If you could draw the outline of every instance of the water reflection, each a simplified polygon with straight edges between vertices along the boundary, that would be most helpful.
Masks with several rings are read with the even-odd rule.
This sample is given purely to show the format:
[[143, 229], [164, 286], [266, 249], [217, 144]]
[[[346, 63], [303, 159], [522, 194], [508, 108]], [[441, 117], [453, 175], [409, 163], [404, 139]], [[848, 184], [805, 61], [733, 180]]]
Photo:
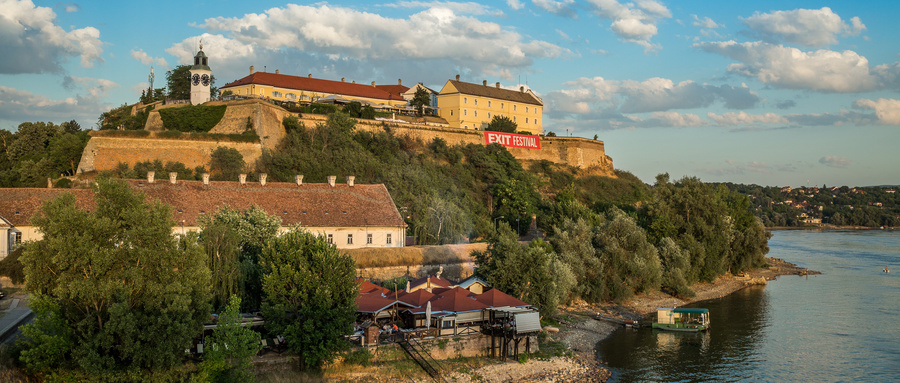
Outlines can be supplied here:
[[762, 362], [758, 349], [765, 340], [764, 329], [769, 318], [769, 303], [764, 288], [756, 287], [743, 290], [724, 299], [704, 302], [701, 306], [709, 309], [712, 323], [709, 331], [704, 333], [677, 333], [646, 329], [621, 329], [598, 346], [598, 357], [607, 363], [613, 372], [612, 382], [644, 382], [649, 381], [672, 382], [709, 381], [731, 381], [751, 379], [755, 365]]

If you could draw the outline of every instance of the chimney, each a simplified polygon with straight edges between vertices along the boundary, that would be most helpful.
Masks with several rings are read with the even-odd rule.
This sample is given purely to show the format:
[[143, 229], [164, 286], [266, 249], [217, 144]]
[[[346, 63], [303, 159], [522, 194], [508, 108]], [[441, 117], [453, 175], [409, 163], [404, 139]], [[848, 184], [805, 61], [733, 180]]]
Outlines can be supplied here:
[[209, 185], [210, 175], [209, 173], [202, 173], [202, 181], [204, 185]]
[[177, 177], [178, 173], [176, 172], [169, 172], [169, 180], [171, 184], [176, 184], [177, 182]]
[[298, 186], [302, 186], [303, 182], [304, 175], [295, 175], [295, 181]]
[[501, 82], [496, 82], [496, 88], [499, 89], [501, 88], [500, 83]]
[[310, 74], [308, 74], [308, 78], [312, 78], [312, 75]]
[[356, 176], [347, 176], [346, 178], [348, 186], [352, 187], [353, 185], [354, 187], [355, 177]]
[[280, 74], [280, 73], [279, 69], [276, 69], [275, 74]]
[[523, 92], [524, 94], [525, 90], [524, 86], [520, 86], [520, 92]]
[[147, 182], [152, 184], [153, 182], [154, 184], [155, 175], [155, 171], [148, 171], [147, 174]]
[[246, 174], [239, 174], [239, 181], [241, 185], [244, 185], [246, 182]]
[[48, 189], [52, 189], [53, 187], [52, 179], [48, 177], [47, 180], [47, 187]]
[[371, 84], [374, 88], [376, 85], [376, 81], [372, 81]]
[[259, 176], [259, 181], [262, 187], [266, 185], [267, 177], [267, 173], [260, 173]]
[[398, 85], [402, 85], [402, 79], [398, 79]]
[[487, 86], [487, 81], [485, 80], [483, 80], [483, 86]]
[[342, 76], [341, 82], [345, 82], [345, 78], [343, 77]]
[[330, 175], [332, 176], [328, 176], [327, 179], [330, 186], [334, 187], [335, 185], [336, 176]]
[[249, 71], [251, 75], [255, 73], [255, 68], [254, 66], [250, 66], [249, 69]]
[[456, 76], [456, 81], [460, 81], [460, 76], [458, 73]]

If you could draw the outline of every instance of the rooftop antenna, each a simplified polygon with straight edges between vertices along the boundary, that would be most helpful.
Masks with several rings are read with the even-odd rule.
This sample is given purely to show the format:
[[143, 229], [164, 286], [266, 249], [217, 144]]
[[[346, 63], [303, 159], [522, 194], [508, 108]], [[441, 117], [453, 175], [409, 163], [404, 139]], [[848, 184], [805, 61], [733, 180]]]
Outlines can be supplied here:
[[152, 93], [153, 87], [153, 83], [155, 78], [154, 69], [152, 65], [151, 68], [149, 77], [150, 89], [151, 93]]

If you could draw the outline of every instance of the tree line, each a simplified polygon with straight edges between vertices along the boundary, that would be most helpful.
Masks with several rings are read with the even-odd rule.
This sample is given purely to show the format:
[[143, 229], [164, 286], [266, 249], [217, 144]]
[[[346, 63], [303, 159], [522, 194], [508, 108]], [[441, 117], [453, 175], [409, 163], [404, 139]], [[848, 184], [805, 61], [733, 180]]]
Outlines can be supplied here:
[[[297, 227], [279, 236], [280, 219], [256, 208], [244, 212], [224, 208], [200, 220], [201, 231], [173, 235], [172, 207], [156, 201], [148, 201], [124, 182], [102, 177], [95, 186], [96, 207], [92, 212], [79, 209], [73, 194], [64, 193], [43, 205], [32, 221], [44, 235], [42, 239], [19, 248], [12, 257], [22, 265], [27, 289], [33, 294], [30, 304], [36, 319], [22, 328], [23, 336], [11, 352], [27, 372], [52, 380], [135, 381], [181, 381], [189, 374], [201, 381], [248, 381], [249, 358], [259, 351], [259, 334], [239, 325], [239, 312], [263, 312], [266, 319], [265, 332], [285, 337], [290, 350], [300, 356], [300, 366], [306, 369], [318, 368], [349, 345], [342, 337], [351, 333], [355, 314], [355, 262], [323, 239]], [[207, 341], [205, 360], [197, 366], [180, 363], [213, 312], [221, 313], [219, 326]]]

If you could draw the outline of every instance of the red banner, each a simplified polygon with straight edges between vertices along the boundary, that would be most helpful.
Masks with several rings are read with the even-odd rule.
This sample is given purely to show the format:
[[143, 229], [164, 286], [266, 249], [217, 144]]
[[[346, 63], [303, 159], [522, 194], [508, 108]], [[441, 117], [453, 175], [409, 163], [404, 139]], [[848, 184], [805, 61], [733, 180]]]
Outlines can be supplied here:
[[512, 147], [530, 149], [540, 149], [541, 147], [540, 139], [538, 136], [526, 135], [488, 131], [484, 131], [485, 140], [485, 144], [499, 144], [506, 147]]

